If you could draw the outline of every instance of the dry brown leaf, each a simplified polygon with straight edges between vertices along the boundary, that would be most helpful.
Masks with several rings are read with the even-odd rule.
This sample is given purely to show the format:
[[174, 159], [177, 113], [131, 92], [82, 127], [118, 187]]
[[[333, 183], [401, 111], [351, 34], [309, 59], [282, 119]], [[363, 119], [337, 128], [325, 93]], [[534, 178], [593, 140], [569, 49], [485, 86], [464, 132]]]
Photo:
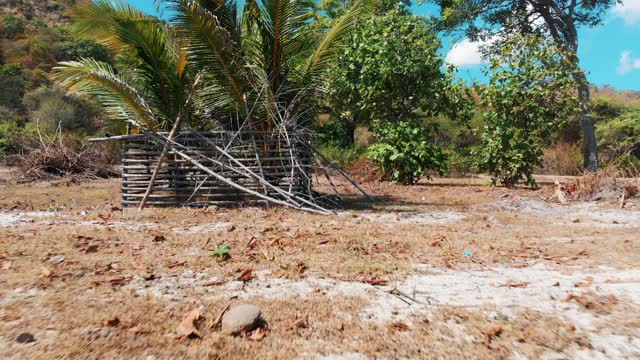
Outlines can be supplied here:
[[573, 300], [574, 300], [579, 304], [588, 309], [592, 308], [594, 304], [592, 300], [591, 299], [590, 293], [585, 293], [580, 295], [574, 294], [569, 294], [564, 300], [563, 298], [563, 302], [569, 302]]
[[267, 334], [268, 333], [268, 329], [260, 327], [247, 334], [247, 338], [250, 340], [255, 341], [259, 341], [263, 339]]
[[396, 331], [407, 331], [410, 329], [408, 325], [401, 321], [394, 321], [396, 322], [392, 322], [388, 325], [389, 329], [389, 330]]
[[228, 304], [218, 315], [211, 325], [211, 328], [214, 328], [218, 326], [221, 322], [224, 315], [228, 310], [230, 308], [231, 304]]
[[518, 282], [510, 279], [504, 284], [497, 286], [500, 287], [519, 288], [525, 288], [527, 287], [529, 283], [527, 282]]
[[51, 270], [45, 267], [42, 267], [41, 270], [41, 272], [44, 277], [48, 277], [52, 275], [52, 274]]
[[374, 286], [383, 286], [388, 284], [389, 282], [389, 280], [375, 276], [376, 277], [367, 277], [361, 281]]
[[250, 267], [245, 269], [244, 269], [241, 273], [238, 278], [239, 281], [243, 281], [245, 282], [250, 281], [254, 277], [252, 268]]
[[184, 265], [187, 263], [184, 261], [174, 261], [176, 262], [172, 262], [166, 265], [168, 268], [172, 268]]
[[119, 325], [120, 324], [120, 320], [118, 317], [114, 317], [110, 319], [106, 319], [102, 321], [102, 325], [106, 327], [106, 326], [115, 327]]
[[202, 284], [202, 286], [218, 286], [223, 284], [227, 282], [224, 280], [211, 280], [213, 281], [209, 281]]
[[163, 235], [154, 235], [154, 237], [152, 241], [155, 242], [162, 242], [166, 240], [165, 236]]
[[490, 328], [483, 331], [484, 338], [483, 343], [485, 346], [490, 347], [492, 339], [499, 336], [500, 336], [504, 330], [501, 326], [497, 326]]
[[288, 329], [292, 329], [305, 328], [308, 326], [308, 316], [304, 316], [304, 317], [297, 319], [288, 326]]
[[202, 306], [191, 311], [180, 323], [176, 328], [176, 332], [179, 337], [196, 337], [201, 338], [202, 336], [197, 328], [197, 324], [198, 320], [202, 317]]

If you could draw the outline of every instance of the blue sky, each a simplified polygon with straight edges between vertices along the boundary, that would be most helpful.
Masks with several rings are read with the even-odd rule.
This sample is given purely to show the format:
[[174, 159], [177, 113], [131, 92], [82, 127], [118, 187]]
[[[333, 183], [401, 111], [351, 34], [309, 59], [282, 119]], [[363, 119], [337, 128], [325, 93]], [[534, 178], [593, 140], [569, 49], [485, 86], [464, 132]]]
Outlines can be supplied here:
[[[603, 24], [594, 28], [584, 28], [579, 30], [579, 55], [582, 67], [587, 70], [589, 80], [599, 86], [609, 85], [619, 90], [640, 90], [640, 0], [623, 0], [623, 5], [617, 5], [608, 12]], [[479, 44], [471, 42], [463, 38], [443, 38], [443, 45], [444, 55], [449, 62], [453, 63], [459, 67], [459, 75], [466, 80], [482, 80], [481, 70], [482, 62], [477, 51]], [[131, 3], [148, 13], [156, 13], [152, 0], [130, 0]], [[412, 7], [414, 13], [422, 15], [429, 15], [437, 13], [437, 9], [432, 5], [417, 5]]]

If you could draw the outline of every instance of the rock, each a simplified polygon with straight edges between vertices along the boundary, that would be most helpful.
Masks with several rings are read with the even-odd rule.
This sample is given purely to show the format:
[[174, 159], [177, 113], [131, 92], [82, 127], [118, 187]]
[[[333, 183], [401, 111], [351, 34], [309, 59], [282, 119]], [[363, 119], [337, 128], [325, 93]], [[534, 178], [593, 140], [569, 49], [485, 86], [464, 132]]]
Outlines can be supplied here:
[[19, 343], [31, 343], [36, 341], [35, 337], [32, 334], [28, 333], [22, 333], [18, 335], [15, 340]]
[[227, 334], [239, 334], [239, 333], [251, 331], [260, 326], [261, 320], [261, 311], [258, 306], [250, 304], [242, 304], [230, 308], [224, 315], [221, 323], [223, 332]]
[[56, 265], [61, 263], [65, 261], [65, 257], [60, 255], [56, 256], [54, 256], [49, 259], [48, 262], [51, 264]]

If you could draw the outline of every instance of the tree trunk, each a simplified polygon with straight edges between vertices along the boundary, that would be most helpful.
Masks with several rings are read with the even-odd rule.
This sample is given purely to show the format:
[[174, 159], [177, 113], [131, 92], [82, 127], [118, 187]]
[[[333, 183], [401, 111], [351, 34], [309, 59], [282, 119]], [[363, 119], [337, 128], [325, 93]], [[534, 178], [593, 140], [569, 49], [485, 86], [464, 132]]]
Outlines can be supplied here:
[[583, 163], [585, 171], [595, 172], [598, 170], [597, 159], [597, 144], [595, 130], [594, 121], [589, 111], [590, 93], [589, 85], [583, 73], [579, 88], [579, 98], [581, 105], [581, 113], [579, 117], [579, 123], [582, 130], [583, 138]]

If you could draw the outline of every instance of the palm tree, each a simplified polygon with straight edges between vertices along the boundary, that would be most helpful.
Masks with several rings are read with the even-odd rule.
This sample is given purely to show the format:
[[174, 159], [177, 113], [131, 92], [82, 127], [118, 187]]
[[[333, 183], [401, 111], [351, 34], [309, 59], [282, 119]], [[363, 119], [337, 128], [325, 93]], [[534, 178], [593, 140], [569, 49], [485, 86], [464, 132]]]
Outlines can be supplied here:
[[[75, 19], [78, 32], [105, 45], [121, 59], [131, 64], [117, 72], [107, 64], [88, 59], [61, 63], [55, 76], [61, 84], [76, 92], [95, 95], [102, 103], [112, 119], [133, 122], [145, 131], [172, 129], [166, 140], [154, 133], [150, 136], [164, 146], [140, 206], [142, 208], [150, 194], [163, 161], [173, 143], [173, 136], [183, 123], [214, 125], [222, 130], [240, 130], [247, 126], [252, 130], [287, 132], [304, 128], [316, 118], [317, 98], [324, 71], [328, 68], [357, 19], [370, 6], [359, 0], [326, 33], [316, 34], [312, 25], [314, 6], [311, 0], [247, 0], [243, 7], [232, 0], [163, 0], [157, 2], [173, 14], [169, 23], [146, 16], [123, 0], [98, 0], [78, 8]], [[256, 148], [260, 170], [260, 176], [215, 145], [211, 144], [239, 167], [234, 168], [200, 154], [203, 158], [251, 178], [256, 178], [264, 189], [264, 196], [233, 182], [178, 150], [173, 151], [215, 178], [231, 186], [267, 200], [301, 208], [301, 201], [318, 211], [317, 205], [304, 199], [293, 200], [292, 187], [286, 192], [274, 186], [281, 178], [265, 178], [259, 153], [272, 151], [264, 140], [261, 152]], [[307, 165], [300, 163], [291, 151], [291, 178], [296, 178], [294, 171], [304, 173], [307, 196], [312, 196]], [[287, 203], [269, 196], [267, 187], [285, 199]]]
[[101, 0], [78, 8], [74, 17], [76, 29], [79, 34], [95, 39], [110, 49], [121, 62], [129, 66], [121, 66], [117, 73], [110, 65], [90, 59], [84, 59], [74, 62], [63, 62], [56, 68], [55, 79], [72, 91], [96, 96], [103, 105], [110, 118], [114, 120], [132, 120], [157, 130], [166, 130], [180, 117], [189, 122], [195, 111], [193, 104], [188, 101], [189, 95], [193, 90], [193, 76], [187, 69], [187, 54], [175, 32], [170, 26], [158, 19], [147, 16], [124, 1], [109, 1]]
[[[247, 0], [242, 7], [233, 0], [169, 0], [157, 1], [172, 15], [169, 23], [145, 15], [123, 0], [99, 0], [77, 8], [74, 19], [78, 33], [102, 43], [122, 59], [128, 59], [132, 65], [117, 72], [107, 64], [88, 59], [61, 63], [55, 76], [60, 83], [77, 92], [95, 95], [103, 104], [112, 119], [135, 121], [156, 129], [166, 130], [180, 118], [192, 123], [199, 119], [209, 122], [224, 130], [236, 129], [247, 125], [255, 129], [270, 131], [282, 125], [292, 128], [306, 125], [316, 117], [316, 99], [324, 72], [334, 58], [345, 37], [358, 18], [369, 7], [360, 0], [324, 34], [316, 34], [312, 25], [314, 5], [311, 0]], [[194, 95], [196, 74], [202, 76], [201, 86]]]

